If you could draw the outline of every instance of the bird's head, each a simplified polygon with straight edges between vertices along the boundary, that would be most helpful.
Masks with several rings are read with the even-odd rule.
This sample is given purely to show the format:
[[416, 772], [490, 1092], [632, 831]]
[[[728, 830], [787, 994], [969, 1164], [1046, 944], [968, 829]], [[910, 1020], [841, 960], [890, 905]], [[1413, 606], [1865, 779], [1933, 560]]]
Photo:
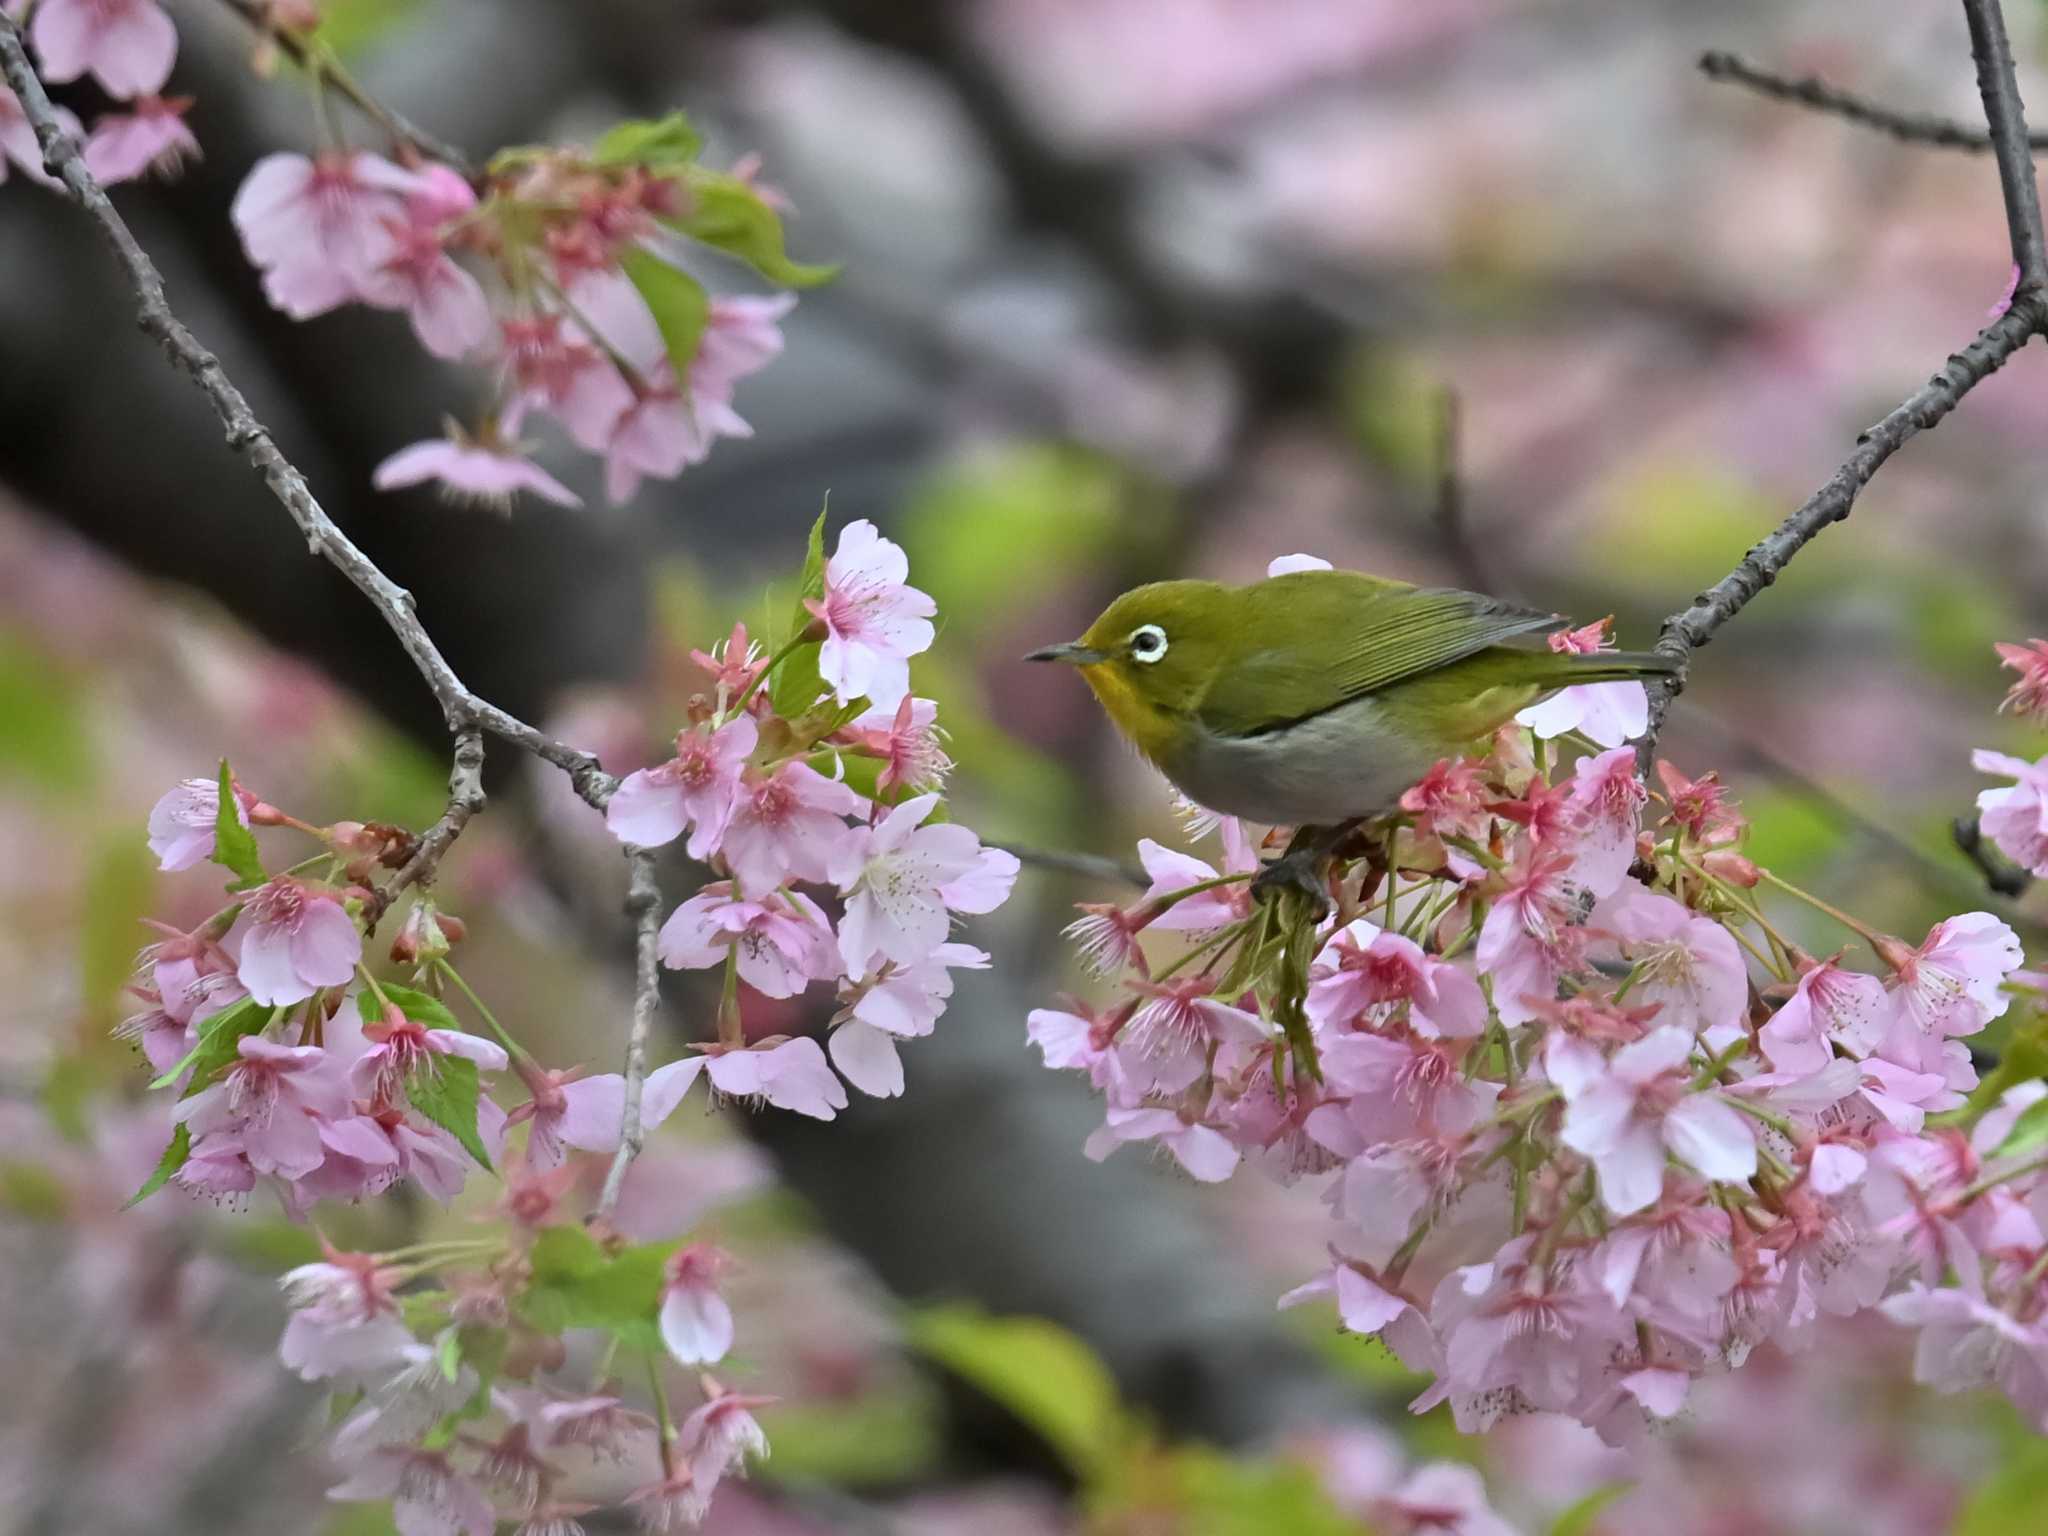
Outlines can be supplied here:
[[1207, 581], [1169, 581], [1139, 587], [1118, 597], [1077, 641], [1036, 650], [1025, 659], [1074, 664], [1120, 730], [1133, 739], [1148, 756], [1159, 757], [1185, 729], [1230, 653], [1229, 588]]

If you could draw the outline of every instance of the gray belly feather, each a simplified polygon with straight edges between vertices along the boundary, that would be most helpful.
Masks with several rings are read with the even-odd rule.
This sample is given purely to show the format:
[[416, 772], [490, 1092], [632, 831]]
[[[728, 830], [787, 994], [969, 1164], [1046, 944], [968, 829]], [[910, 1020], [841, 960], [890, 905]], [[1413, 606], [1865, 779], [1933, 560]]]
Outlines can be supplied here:
[[1196, 729], [1184, 747], [1159, 765], [1191, 799], [1213, 810], [1268, 824], [1323, 824], [1379, 814], [1393, 808], [1401, 793], [1424, 775], [1440, 755], [1421, 746], [1405, 746], [1385, 724], [1379, 704], [1368, 695], [1284, 729], [1248, 737], [1224, 737]]

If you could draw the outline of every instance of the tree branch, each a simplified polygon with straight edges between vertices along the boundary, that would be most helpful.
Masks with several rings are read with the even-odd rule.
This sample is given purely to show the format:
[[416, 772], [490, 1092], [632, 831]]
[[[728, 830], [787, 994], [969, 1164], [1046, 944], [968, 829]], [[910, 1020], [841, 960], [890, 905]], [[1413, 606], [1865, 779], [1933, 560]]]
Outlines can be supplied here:
[[1980, 872], [1988, 889], [1997, 894], [2012, 898], [2022, 896], [2034, 881], [2030, 871], [2005, 861], [1983, 838], [1979, 818], [1975, 816], [1957, 817], [1951, 824], [1951, 833], [1955, 846]]
[[624, 1062], [624, 1100], [620, 1144], [609, 1167], [592, 1220], [608, 1220], [616, 1206], [625, 1173], [643, 1145], [642, 1102], [647, 1069], [646, 1054], [654, 1017], [659, 1005], [658, 938], [660, 923], [659, 891], [654, 868], [654, 855], [649, 849], [628, 848], [629, 882], [626, 909], [635, 926], [635, 1002]]
[[[587, 804], [602, 811], [618, 785], [593, 756], [554, 739], [467, 689], [414, 614], [412, 598], [343, 533], [318, 503], [300, 471], [283, 455], [221, 364], [172, 312], [155, 265], [85, 165], [80, 148], [63, 130], [25, 51], [18, 22], [0, 9], [0, 71], [35, 130], [47, 171], [95, 223], [115, 254], [135, 295], [137, 322], [198, 385], [220, 418], [229, 446], [248, 460], [305, 537], [310, 552], [330, 562], [362, 593], [400, 641], [439, 704], [456, 745], [449, 807], [382, 895], [378, 915], [401, 888], [428, 879], [481, 804], [482, 733], [488, 732], [561, 769]], [[636, 1001], [626, 1060], [626, 1115], [620, 1150], [606, 1181], [606, 1200], [616, 1200], [617, 1184], [640, 1144], [639, 1106], [646, 1069], [646, 1039], [658, 1001], [655, 942], [660, 898], [649, 852], [632, 849], [628, 905], [637, 924]]]
[[459, 837], [470, 819], [484, 809], [486, 798], [482, 782], [484, 751], [482, 731], [472, 724], [456, 731], [448, 806], [441, 818], [420, 837], [416, 848], [389, 883], [376, 889], [365, 903], [366, 932], [372, 932], [394, 900], [409, 887], [431, 883], [443, 856]]
[[[1903, 142], [1982, 153], [1993, 148], [1990, 132], [1938, 116], [1904, 112], [1884, 107], [1836, 86], [1818, 75], [1788, 76], [1774, 73], [1735, 53], [1717, 50], [1704, 53], [1697, 62], [1701, 73], [1711, 80], [1736, 84], [1764, 97], [1807, 107], [1879, 131]], [[2048, 132], [2029, 136], [2034, 148], [2048, 148]]]
[[1692, 654], [1774, 580], [1800, 550], [1831, 523], [1847, 518], [1859, 493], [1882, 465], [1911, 437], [1938, 424], [1970, 390], [1996, 370], [2034, 335], [2048, 332], [2048, 265], [2044, 265], [2042, 221], [2013, 61], [1998, 0], [1964, 0], [1993, 149], [1997, 160], [2014, 258], [2023, 274], [2010, 306], [1920, 388], [1860, 436], [1853, 453], [1819, 491], [1748, 552], [1733, 571], [1663, 623], [1656, 649], [1678, 664], [1673, 676], [1649, 683], [1649, 726], [1638, 744], [1639, 759], [1647, 769], [1671, 701], [1683, 690]]

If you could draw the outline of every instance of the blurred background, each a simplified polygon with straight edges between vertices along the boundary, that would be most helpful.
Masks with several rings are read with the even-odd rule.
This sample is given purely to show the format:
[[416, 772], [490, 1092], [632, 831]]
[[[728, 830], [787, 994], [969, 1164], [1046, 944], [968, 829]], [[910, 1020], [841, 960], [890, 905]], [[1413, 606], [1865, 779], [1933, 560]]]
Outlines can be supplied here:
[[[1989, 159], [1908, 146], [1700, 78], [1708, 46], [1971, 122], [1980, 111], [1959, 7], [1790, 0], [705, 0], [329, 0], [338, 42], [372, 91], [475, 155], [683, 106], [727, 163], [753, 151], [794, 203], [793, 254], [846, 267], [787, 321], [788, 351], [738, 395], [757, 436], [610, 511], [587, 460], [547, 461], [593, 503], [575, 514], [526, 501], [509, 520], [368, 488], [377, 461], [473, 406], [474, 381], [429, 365], [395, 316], [357, 309], [299, 326], [269, 309], [228, 225], [228, 201], [260, 153], [310, 141], [304, 92], [248, 71], [246, 33], [206, 0], [183, 0], [177, 75], [207, 157], [177, 182], [118, 194], [185, 318], [220, 355], [342, 526], [398, 581], [470, 686], [626, 770], [646, 763], [698, 681], [689, 659], [792, 574], [821, 501], [900, 540], [945, 624], [914, 677], [951, 725], [962, 816], [989, 838], [1125, 859], [1136, 835], [1175, 835], [1163, 784], [1117, 745], [1074, 678], [1018, 662], [1138, 581], [1188, 573], [1247, 579], [1292, 550], [1412, 580], [1456, 582], [1615, 624], [1635, 647], [1829, 475], [1854, 439], [1984, 322], [2010, 261]], [[742, 1259], [734, 1298], [775, 1454], [755, 1483], [720, 1494], [713, 1531], [1340, 1531], [1343, 1481], [1397, 1445], [1480, 1462], [1499, 1508], [1530, 1532], [2020, 1532], [1998, 1480], [2041, 1451], [1999, 1407], [1909, 1389], [1901, 1340], [1865, 1329], [1713, 1384], [1675, 1431], [1622, 1458], [1576, 1426], [1528, 1420], [1460, 1442], [1440, 1412], [1409, 1422], [1399, 1366], [1313, 1308], [1277, 1316], [1272, 1298], [1321, 1264], [1322, 1206], [1249, 1177], [1201, 1189], [1127, 1152], [1099, 1167], [1080, 1153], [1095, 1107], [1025, 1048], [1023, 1015], [1076, 982], [1058, 934], [1074, 903], [1118, 888], [1036, 868], [974, 937], [997, 956], [908, 1060], [909, 1091], [821, 1126], [773, 1113], [688, 1116], [634, 1174], [643, 1198], [691, 1201]], [[312, 1393], [277, 1368], [278, 1271], [312, 1252], [306, 1231], [164, 1198], [119, 1216], [163, 1140], [132, 1051], [110, 1040], [144, 914], [194, 921], [198, 889], [154, 873], [142, 821], [163, 788], [230, 755], [241, 778], [303, 817], [431, 821], [447, 775], [439, 713], [395, 642], [222, 445], [203, 401], [135, 332], [109, 262], [76, 212], [18, 178], [0, 192], [0, 1315], [0, 1532], [377, 1531], [377, 1518], [322, 1502]], [[1758, 859], [1895, 932], [1992, 905], [2036, 939], [2044, 907], [1994, 898], [1947, 834], [1978, 790], [1967, 748], [2039, 749], [1994, 710], [2003, 687], [1990, 647], [2048, 623], [2041, 359], [2030, 349], [1885, 470], [1855, 510], [1703, 655], [1664, 748], [1689, 773], [1719, 767], [1754, 822]], [[504, 1022], [547, 1061], [612, 1063], [626, 1022], [616, 845], [562, 786], [495, 751], [491, 813], [466, 836], [440, 881]], [[2041, 5], [2008, 4], [2028, 100], [2048, 102]], [[663, 1026], [684, 1032], [707, 1012], [678, 986]]]

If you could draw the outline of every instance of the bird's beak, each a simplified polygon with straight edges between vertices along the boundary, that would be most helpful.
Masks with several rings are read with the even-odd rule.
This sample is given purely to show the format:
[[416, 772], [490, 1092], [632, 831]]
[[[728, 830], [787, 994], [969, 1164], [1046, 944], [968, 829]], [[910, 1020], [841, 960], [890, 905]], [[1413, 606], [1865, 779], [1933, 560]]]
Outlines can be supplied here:
[[1029, 654], [1022, 659], [1043, 662], [1063, 662], [1079, 666], [1098, 664], [1111, 659], [1109, 654], [1089, 647], [1077, 641], [1044, 647]]

